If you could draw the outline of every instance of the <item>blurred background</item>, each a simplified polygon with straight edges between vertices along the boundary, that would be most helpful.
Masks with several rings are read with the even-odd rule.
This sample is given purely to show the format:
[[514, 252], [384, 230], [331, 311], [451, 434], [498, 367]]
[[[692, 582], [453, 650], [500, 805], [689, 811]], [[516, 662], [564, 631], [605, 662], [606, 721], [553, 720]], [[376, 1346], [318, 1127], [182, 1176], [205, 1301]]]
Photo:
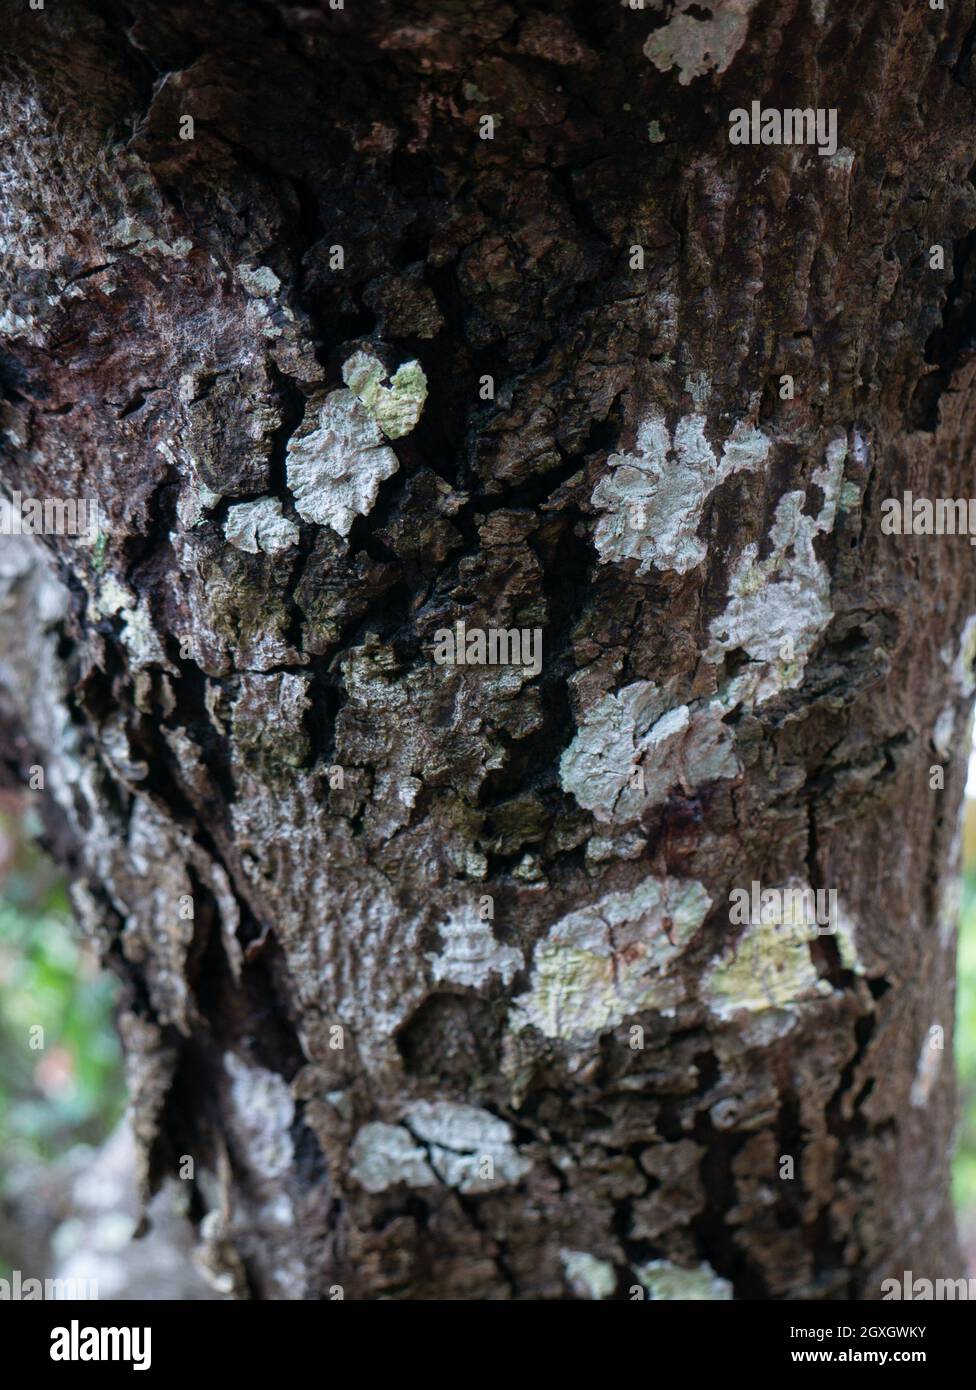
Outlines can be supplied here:
[[74, 926], [63, 875], [36, 845], [39, 828], [30, 794], [0, 794], [0, 1277], [10, 1281], [15, 1269], [25, 1278], [73, 1280], [86, 1297], [93, 1279], [100, 1299], [213, 1299], [223, 1296], [193, 1264], [194, 1236], [184, 1210], [182, 1185], [171, 1181], [150, 1203], [151, 1227], [146, 1238], [134, 1239], [140, 1223], [133, 1138], [124, 1117], [126, 1096], [123, 1062], [113, 1023], [117, 992], [115, 977], [99, 969], [95, 954]]
[[[132, 1137], [124, 1120], [125, 1088], [122, 1060], [113, 1027], [115, 978], [99, 970], [93, 953], [75, 932], [62, 875], [38, 848], [30, 795], [0, 794], [0, 1278], [9, 1279], [14, 1268], [36, 1278], [97, 1279], [99, 1298], [212, 1299], [223, 1296], [192, 1263], [193, 1235], [182, 1206], [181, 1185], [173, 1181], [151, 1202], [151, 1234], [134, 1241], [139, 1220]], [[954, 1169], [954, 1193], [970, 1275], [976, 1278], [976, 750], [971, 758], [964, 827], [964, 874], [960, 930], [956, 1041], [961, 1113]], [[24, 1046], [29, 1036], [41, 1045]]]

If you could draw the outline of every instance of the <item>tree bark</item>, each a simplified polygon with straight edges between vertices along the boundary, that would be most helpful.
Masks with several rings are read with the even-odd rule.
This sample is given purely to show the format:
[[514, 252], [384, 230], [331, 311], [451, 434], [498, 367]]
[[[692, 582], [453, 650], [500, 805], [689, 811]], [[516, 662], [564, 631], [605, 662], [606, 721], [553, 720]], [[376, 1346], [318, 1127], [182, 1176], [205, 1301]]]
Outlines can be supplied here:
[[[320, 3], [83, 0], [7, 8], [0, 322], [6, 496], [98, 499], [100, 537], [1, 538], [3, 766], [37, 796], [83, 923], [125, 984], [121, 1023], [146, 1191], [171, 1174], [191, 1183], [201, 1256], [219, 1287], [257, 1298], [880, 1298], [882, 1279], [960, 1274], [950, 1201], [955, 849], [973, 681], [976, 581], [965, 537], [882, 534], [884, 499], [966, 497], [974, 442], [973, 2], [933, 11], [921, 0], [715, 0], [711, 3]], [[731, 143], [730, 112], [762, 108], [837, 110], [838, 147]], [[754, 885], [835, 893], [829, 932], [740, 918], [729, 906]], [[541, 632], [541, 664], [442, 660], [462, 621], [466, 633]]]

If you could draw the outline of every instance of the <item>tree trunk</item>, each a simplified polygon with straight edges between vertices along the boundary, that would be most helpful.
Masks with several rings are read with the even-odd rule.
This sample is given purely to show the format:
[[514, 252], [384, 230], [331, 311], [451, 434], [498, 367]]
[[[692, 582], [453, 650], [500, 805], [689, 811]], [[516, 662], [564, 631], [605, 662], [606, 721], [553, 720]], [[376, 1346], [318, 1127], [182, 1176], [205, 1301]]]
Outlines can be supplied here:
[[[711, 5], [463, 0], [316, 4], [83, 0], [8, 8], [1, 323], [6, 496], [98, 500], [99, 537], [2, 538], [4, 762], [11, 779], [33, 787], [83, 922], [125, 984], [121, 1025], [147, 1192], [169, 1174], [191, 1183], [202, 1258], [219, 1287], [258, 1298], [880, 1298], [882, 1279], [960, 1274], [947, 1181], [953, 1117], [954, 860], [976, 642], [976, 577], [965, 536], [883, 534], [884, 500], [966, 496], [975, 438], [973, 0], [934, 11], [922, 0], [713, 0]], [[820, 144], [733, 143], [736, 110], [820, 110]], [[778, 911], [753, 912], [755, 890], [819, 890], [830, 922]]]

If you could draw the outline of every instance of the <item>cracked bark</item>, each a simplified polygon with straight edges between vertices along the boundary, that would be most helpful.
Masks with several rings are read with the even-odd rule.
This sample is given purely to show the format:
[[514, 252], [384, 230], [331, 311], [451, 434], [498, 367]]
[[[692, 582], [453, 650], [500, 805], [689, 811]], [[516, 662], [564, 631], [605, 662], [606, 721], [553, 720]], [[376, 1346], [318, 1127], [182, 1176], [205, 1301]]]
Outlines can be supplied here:
[[[960, 640], [976, 599], [966, 542], [879, 534], [884, 497], [967, 495], [973, 442], [973, 5], [766, 3], [738, 6], [748, 21], [699, 77], [663, 7], [454, 3], [310, 5], [82, 1], [37, 12], [9, 5], [2, 115], [9, 158], [1, 223], [4, 486], [30, 497], [97, 497], [110, 524], [94, 549], [63, 535], [2, 545], [2, 766], [20, 784], [41, 763], [48, 839], [71, 871], [79, 916], [125, 984], [122, 1022], [147, 1189], [194, 1157], [193, 1210], [207, 1264], [232, 1288], [263, 1297], [530, 1298], [628, 1294], [654, 1262], [714, 1274], [742, 1298], [878, 1298], [881, 1278], [959, 1274], [946, 1175], [955, 1103], [951, 1065], [922, 1066], [932, 1025], [952, 1039], [954, 848], [972, 671]], [[389, 368], [419, 360], [429, 389], [417, 427], [391, 442], [399, 467], [344, 537], [297, 515], [286, 458], [310, 397], [343, 389], [342, 366], [362, 347]], [[715, 455], [740, 421], [771, 442], [765, 461], [724, 478], [692, 527], [707, 555], [682, 573], [597, 553], [595, 490], [653, 417], [669, 432], [699, 412]], [[800, 996], [721, 1011], [716, 988], [747, 936], [728, 920], [731, 887], [796, 881], [841, 893], [857, 956], [827, 935], [802, 948]], [[560, 759], [610, 694], [640, 704], [643, 682], [689, 712], [671, 774], [664, 741], [625, 754], [659, 790], [600, 816], [592, 781], [568, 790]], [[775, 607], [793, 575], [827, 574], [829, 613], [770, 695], [742, 692], [763, 661], [742, 646], [706, 659], [749, 545]], [[757, 97], [767, 106], [838, 107], [841, 152], [729, 145], [727, 113]], [[542, 628], [540, 676], [433, 662], [433, 634], [461, 619], [473, 627]], [[231, 505], [274, 497], [300, 538], [277, 554], [236, 550], [223, 534]], [[573, 963], [612, 974], [598, 1000], [566, 969], [571, 933], [604, 931]], [[670, 897], [697, 881], [710, 905], [691, 933]], [[813, 479], [834, 441], [844, 441], [842, 494]], [[804, 499], [789, 545], [772, 539], [787, 494]], [[608, 740], [594, 769], [655, 729], [636, 726]], [[666, 885], [663, 906], [626, 912], [649, 883]], [[947, 764], [945, 790], [929, 790], [934, 762]], [[718, 745], [738, 769], [713, 776]]]

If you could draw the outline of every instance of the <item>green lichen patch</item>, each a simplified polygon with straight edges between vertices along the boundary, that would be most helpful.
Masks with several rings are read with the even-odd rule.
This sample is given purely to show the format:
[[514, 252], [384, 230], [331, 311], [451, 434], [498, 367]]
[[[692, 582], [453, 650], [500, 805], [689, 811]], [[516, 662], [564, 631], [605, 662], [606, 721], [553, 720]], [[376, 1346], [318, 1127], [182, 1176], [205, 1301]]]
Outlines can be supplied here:
[[371, 354], [359, 351], [346, 361], [342, 370], [344, 381], [378, 423], [386, 436], [391, 439], [396, 439], [410, 432], [418, 422], [427, 396], [427, 378], [419, 362], [415, 360], [402, 364], [391, 377], [389, 387], [382, 384], [386, 377], [386, 369], [380, 361]]
[[636, 1276], [647, 1292], [649, 1298], [658, 1301], [730, 1301], [734, 1292], [730, 1283], [716, 1274], [709, 1264], [704, 1263], [695, 1268], [686, 1268], [665, 1260], [653, 1260], [635, 1268]]

